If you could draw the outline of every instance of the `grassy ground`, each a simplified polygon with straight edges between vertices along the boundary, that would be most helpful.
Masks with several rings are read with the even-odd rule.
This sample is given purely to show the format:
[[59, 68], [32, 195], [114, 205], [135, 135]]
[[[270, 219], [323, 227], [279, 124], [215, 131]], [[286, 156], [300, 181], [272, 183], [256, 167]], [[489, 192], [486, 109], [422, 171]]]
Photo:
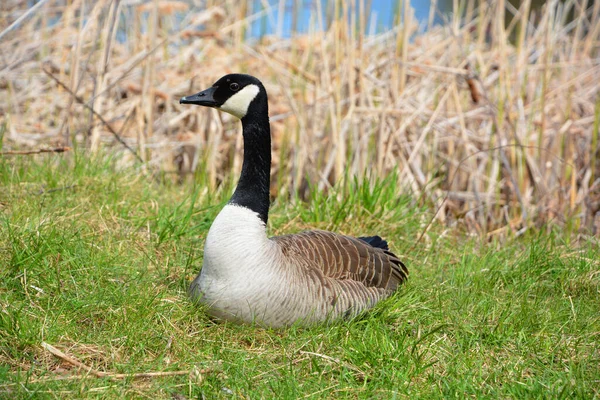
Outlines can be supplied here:
[[[600, 231], [600, 1], [548, 1], [536, 8], [538, 1], [466, 0], [431, 2], [440, 6], [445, 23], [433, 26], [434, 6], [427, 22], [416, 19], [408, 1], [387, 1], [395, 11], [386, 15], [371, 8], [372, 0], [283, 0], [275, 1], [237, 0], [49, 1], [13, 0], [0, 2], [0, 138], [0, 152], [70, 147], [127, 154], [131, 165], [144, 161], [149, 169], [195, 173], [204, 161], [210, 187], [217, 187], [222, 176], [242, 168], [239, 122], [229, 115], [204, 108], [178, 104], [180, 98], [207, 88], [226, 73], [243, 72], [260, 78], [268, 92], [273, 145], [273, 192], [307, 196], [306, 183], [325, 191], [346, 174], [385, 177], [396, 170], [397, 184], [407, 185], [414, 197], [441, 206], [436, 218], [441, 222], [465, 220], [471, 233], [504, 235], [503, 230], [516, 231], [550, 223], [587, 233]], [[309, 17], [310, 28], [290, 35], [252, 36], [253, 21], [274, 31]], [[394, 25], [379, 31], [383, 20], [394, 21]]]
[[[204, 185], [160, 183], [132, 169], [120, 170], [118, 161], [105, 158], [91, 159], [75, 154], [0, 159], [0, 397], [11, 398], [270, 398], [396, 398], [412, 397], [591, 398], [600, 396], [600, 281], [598, 244], [579, 239], [576, 243], [560, 232], [529, 233], [501, 244], [448, 233], [435, 225], [415, 248], [414, 243], [431, 215], [384, 181], [372, 188], [337, 188], [346, 194], [347, 202], [317, 195], [307, 203], [278, 200], [273, 204], [270, 231], [275, 234], [316, 227], [357, 235], [378, 233], [386, 237], [411, 270], [410, 281], [396, 295], [359, 319], [328, 326], [274, 330], [214, 322], [185, 298], [186, 286], [201, 266], [203, 239], [228, 192], [209, 193]], [[41, 346], [44, 341], [97, 371], [127, 374], [144, 372], [185, 371], [182, 375], [142, 378], [96, 377], [51, 354]]]

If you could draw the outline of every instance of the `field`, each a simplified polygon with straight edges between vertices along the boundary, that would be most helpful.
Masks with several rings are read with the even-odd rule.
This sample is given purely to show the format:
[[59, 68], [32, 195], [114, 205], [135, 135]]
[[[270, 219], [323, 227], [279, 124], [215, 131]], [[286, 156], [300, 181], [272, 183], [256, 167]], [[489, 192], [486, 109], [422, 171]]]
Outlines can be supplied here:
[[[200, 185], [182, 186], [156, 183], [133, 171], [118, 170], [116, 159], [90, 159], [77, 153], [68, 161], [58, 154], [37, 159], [6, 159], [1, 162], [2, 202], [0, 352], [0, 389], [7, 398], [49, 397], [90, 397], [205, 398], [460, 397], [464, 395], [498, 397], [592, 398], [600, 396], [600, 282], [598, 245], [593, 239], [571, 242], [560, 232], [530, 233], [506, 242], [465, 237], [464, 233], [435, 226], [417, 246], [427, 213], [384, 181], [373, 188], [354, 187], [348, 204], [341, 204], [334, 193], [293, 204], [283, 199], [274, 202], [270, 224], [273, 235], [316, 226], [355, 235], [377, 233], [391, 239], [394, 249], [411, 269], [410, 281], [393, 297], [359, 319], [327, 326], [273, 330], [214, 322], [186, 299], [186, 287], [201, 265], [203, 239], [227, 192], [211, 193]], [[44, 341], [106, 376], [101, 378], [51, 354], [41, 346]], [[183, 375], [115, 378], [110, 375], [181, 371]]]
[[[202, 8], [178, 1], [124, 2], [40, 1], [34, 8], [24, 1], [7, 1], [0, 5], [0, 398], [430, 398], [453, 397], [526, 398], [600, 398], [600, 131], [600, 2], [553, 1], [534, 11], [529, 0], [516, 9], [506, 2], [457, 1], [446, 23], [421, 32], [409, 9], [401, 1], [393, 29], [367, 35], [371, 20], [362, 1], [337, 1], [312, 19], [313, 30], [286, 37], [250, 34], [251, 20], [279, 26], [271, 7], [256, 9], [245, 3], [207, 1]], [[351, 235], [381, 234], [410, 269], [410, 280], [398, 293], [359, 318], [325, 326], [273, 330], [214, 321], [186, 298], [187, 285], [201, 268], [206, 231], [235, 186], [242, 155], [239, 122], [211, 110], [179, 105], [176, 100], [207, 87], [224, 73], [236, 71], [258, 75], [269, 90], [274, 154], [269, 232], [274, 235], [318, 227]]]

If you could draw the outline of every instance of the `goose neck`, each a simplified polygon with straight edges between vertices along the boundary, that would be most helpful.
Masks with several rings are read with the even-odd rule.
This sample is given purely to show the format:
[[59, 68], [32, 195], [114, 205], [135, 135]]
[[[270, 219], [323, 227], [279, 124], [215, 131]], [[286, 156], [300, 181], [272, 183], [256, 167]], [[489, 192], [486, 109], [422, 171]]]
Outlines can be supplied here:
[[258, 118], [250, 118], [247, 116], [242, 119], [243, 131], [244, 153], [241, 175], [235, 191], [229, 203], [245, 207], [257, 213], [262, 221], [266, 224], [268, 219], [270, 179], [271, 153], [271, 140], [268, 113], [266, 117]]

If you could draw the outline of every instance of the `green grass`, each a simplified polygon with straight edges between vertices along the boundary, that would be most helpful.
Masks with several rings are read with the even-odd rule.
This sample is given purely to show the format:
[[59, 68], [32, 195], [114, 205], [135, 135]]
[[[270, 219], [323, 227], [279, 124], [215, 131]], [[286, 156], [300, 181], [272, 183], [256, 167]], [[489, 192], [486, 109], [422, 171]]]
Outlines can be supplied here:
[[[226, 198], [226, 190], [211, 194], [201, 183], [180, 185], [160, 183], [136, 170], [119, 169], [117, 160], [72, 154], [0, 159], [0, 397], [11, 398], [254, 398], [438, 398], [442, 397], [535, 398], [600, 398], [600, 252], [597, 244], [580, 239], [577, 243], [548, 228], [500, 243], [464, 236], [460, 229], [435, 226], [414, 249], [416, 239], [432, 214], [391, 184], [395, 179], [379, 181], [369, 187], [352, 182], [327, 195], [316, 192], [308, 203], [280, 199], [273, 205], [269, 230], [275, 234], [315, 227], [356, 235], [381, 234], [410, 268], [410, 280], [398, 293], [361, 317], [334, 325], [276, 330], [214, 322], [185, 298], [187, 284], [201, 268], [203, 237]], [[40, 347], [43, 340], [99, 371], [126, 373], [208, 369], [205, 373], [140, 379], [111, 379], [86, 376], [75, 379], [60, 379], [77, 374], [87, 375]]]

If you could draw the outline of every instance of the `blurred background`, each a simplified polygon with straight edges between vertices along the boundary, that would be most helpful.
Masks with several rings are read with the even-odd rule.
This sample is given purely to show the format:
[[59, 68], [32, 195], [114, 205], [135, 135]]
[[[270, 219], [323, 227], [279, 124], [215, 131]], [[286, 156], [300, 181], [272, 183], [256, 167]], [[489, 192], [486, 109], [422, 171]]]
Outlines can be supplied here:
[[354, 180], [396, 185], [399, 193], [410, 195], [416, 204], [430, 208], [443, 224], [464, 226], [468, 231], [491, 236], [520, 232], [528, 226], [554, 224], [576, 231], [600, 233], [600, 157], [598, 139], [600, 112], [600, 2], [590, 0], [556, 1], [379, 1], [357, 0], [318, 1], [296, 0], [279, 1], [3, 0], [0, 4], [0, 150], [5, 155], [27, 150], [66, 151], [61, 157], [71, 157], [75, 150], [114, 157], [119, 168], [137, 168], [168, 184], [200, 183], [212, 191], [229, 189], [239, 173], [243, 153], [239, 121], [211, 109], [178, 105], [179, 97], [200, 91], [228, 72], [250, 73], [263, 81], [269, 93], [273, 141], [272, 197], [302, 201], [316, 190], [327, 192], [332, 186]]

